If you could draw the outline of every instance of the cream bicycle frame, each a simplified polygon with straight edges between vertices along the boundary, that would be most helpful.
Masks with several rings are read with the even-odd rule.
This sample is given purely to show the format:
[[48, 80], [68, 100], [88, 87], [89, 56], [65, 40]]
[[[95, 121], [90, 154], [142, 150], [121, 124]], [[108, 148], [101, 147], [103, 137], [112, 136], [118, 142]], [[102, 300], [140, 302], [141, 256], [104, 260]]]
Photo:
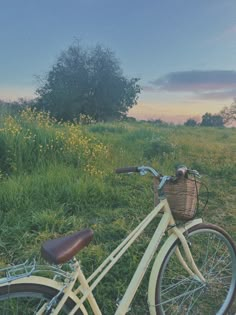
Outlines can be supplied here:
[[[51, 314], [55, 315], [59, 313], [66, 301], [68, 297], [74, 301], [75, 305], [69, 314], [72, 315], [80, 309], [84, 315], [89, 315], [84, 305], [87, 300], [90, 305], [94, 315], [103, 315], [93, 295], [93, 291], [98, 284], [114, 265], [118, 261], [144, 230], [156, 217], [161, 210], [163, 212], [162, 217], [155, 231], [129, 284], [125, 293], [116, 310], [115, 315], [122, 315], [126, 314], [137, 290], [141, 282], [154, 255], [157, 251], [158, 246], [167, 230], [169, 235], [158, 254], [153, 266], [149, 282], [148, 297], [148, 301], [151, 314], [157, 314], [154, 312], [155, 288], [156, 284], [154, 275], [158, 272], [161, 264], [170, 246], [179, 238], [183, 246], [187, 259], [186, 263], [177, 247], [176, 253], [180, 262], [190, 275], [194, 275], [204, 282], [205, 280], [198, 269], [194, 262], [186, 240], [183, 233], [192, 227], [201, 223], [201, 219], [194, 220], [187, 223], [181, 228], [177, 228], [169, 206], [167, 200], [163, 199], [146, 217], [121, 243], [87, 279], [85, 277], [80, 267], [79, 263], [75, 258], [73, 267], [75, 271], [72, 274], [72, 280], [63, 290], [63, 296]], [[37, 276], [30, 276], [10, 282], [13, 284], [22, 283], [42, 284], [49, 286], [62, 292], [63, 285], [57, 281], [43, 277]], [[47, 303], [36, 313], [39, 315], [44, 313]], [[80, 285], [74, 288], [78, 279]]]

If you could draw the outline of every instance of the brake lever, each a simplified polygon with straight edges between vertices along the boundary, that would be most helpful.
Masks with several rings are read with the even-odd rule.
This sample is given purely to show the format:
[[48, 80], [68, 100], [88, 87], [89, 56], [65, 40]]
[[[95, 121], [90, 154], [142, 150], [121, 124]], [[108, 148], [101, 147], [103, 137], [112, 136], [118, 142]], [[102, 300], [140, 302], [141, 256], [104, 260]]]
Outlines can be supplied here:
[[201, 178], [202, 177], [198, 171], [196, 170], [189, 170], [189, 174], [196, 176], [196, 177]]

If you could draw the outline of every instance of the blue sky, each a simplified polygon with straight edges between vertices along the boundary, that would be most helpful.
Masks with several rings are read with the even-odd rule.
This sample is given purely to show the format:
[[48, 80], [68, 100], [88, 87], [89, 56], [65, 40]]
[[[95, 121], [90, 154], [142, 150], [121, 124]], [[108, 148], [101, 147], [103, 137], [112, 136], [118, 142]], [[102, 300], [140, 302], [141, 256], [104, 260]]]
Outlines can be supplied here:
[[75, 39], [79, 39], [82, 45], [86, 47], [99, 43], [111, 49], [120, 61], [124, 74], [128, 77], [139, 77], [143, 89], [137, 106], [132, 109], [130, 115], [140, 118], [163, 118], [167, 120], [183, 120], [188, 116], [196, 117], [203, 114], [207, 111], [214, 113], [218, 112], [222, 107], [230, 105], [236, 95], [236, 0], [124, 0], [7, 0], [0, 0], [0, 99], [14, 99], [18, 97], [33, 97], [38, 84], [35, 76], [44, 75], [54, 63], [62, 50], [66, 49]]

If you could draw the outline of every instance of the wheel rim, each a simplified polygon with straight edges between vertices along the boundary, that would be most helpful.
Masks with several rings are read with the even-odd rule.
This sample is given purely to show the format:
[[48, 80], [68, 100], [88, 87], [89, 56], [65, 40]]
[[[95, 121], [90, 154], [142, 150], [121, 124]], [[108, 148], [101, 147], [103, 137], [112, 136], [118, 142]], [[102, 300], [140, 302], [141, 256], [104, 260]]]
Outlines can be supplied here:
[[235, 250], [228, 239], [221, 233], [213, 229], [197, 229], [189, 234], [189, 241], [192, 242], [192, 250], [193, 258], [206, 280], [206, 285], [190, 276], [187, 273], [180, 264], [175, 254], [176, 245], [170, 250], [161, 270], [158, 280], [158, 286], [156, 292], [156, 304], [159, 313], [164, 314], [209, 314], [224, 314], [233, 297], [235, 292], [236, 274], [236, 261]]

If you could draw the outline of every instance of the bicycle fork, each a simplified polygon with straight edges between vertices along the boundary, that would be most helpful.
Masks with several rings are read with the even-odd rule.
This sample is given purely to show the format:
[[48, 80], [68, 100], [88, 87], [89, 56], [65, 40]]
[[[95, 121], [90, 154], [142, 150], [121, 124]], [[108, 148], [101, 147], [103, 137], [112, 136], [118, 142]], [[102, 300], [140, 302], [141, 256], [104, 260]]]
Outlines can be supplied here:
[[189, 245], [186, 239], [179, 229], [175, 227], [173, 227], [173, 231], [179, 239], [183, 247], [187, 260], [188, 264], [187, 264], [185, 259], [183, 257], [179, 249], [179, 247], [177, 247], [175, 252], [179, 260], [183, 267], [189, 274], [189, 275], [193, 277], [197, 280], [201, 282], [206, 283], [206, 280], [196, 265], [193, 258], [190, 250]]

